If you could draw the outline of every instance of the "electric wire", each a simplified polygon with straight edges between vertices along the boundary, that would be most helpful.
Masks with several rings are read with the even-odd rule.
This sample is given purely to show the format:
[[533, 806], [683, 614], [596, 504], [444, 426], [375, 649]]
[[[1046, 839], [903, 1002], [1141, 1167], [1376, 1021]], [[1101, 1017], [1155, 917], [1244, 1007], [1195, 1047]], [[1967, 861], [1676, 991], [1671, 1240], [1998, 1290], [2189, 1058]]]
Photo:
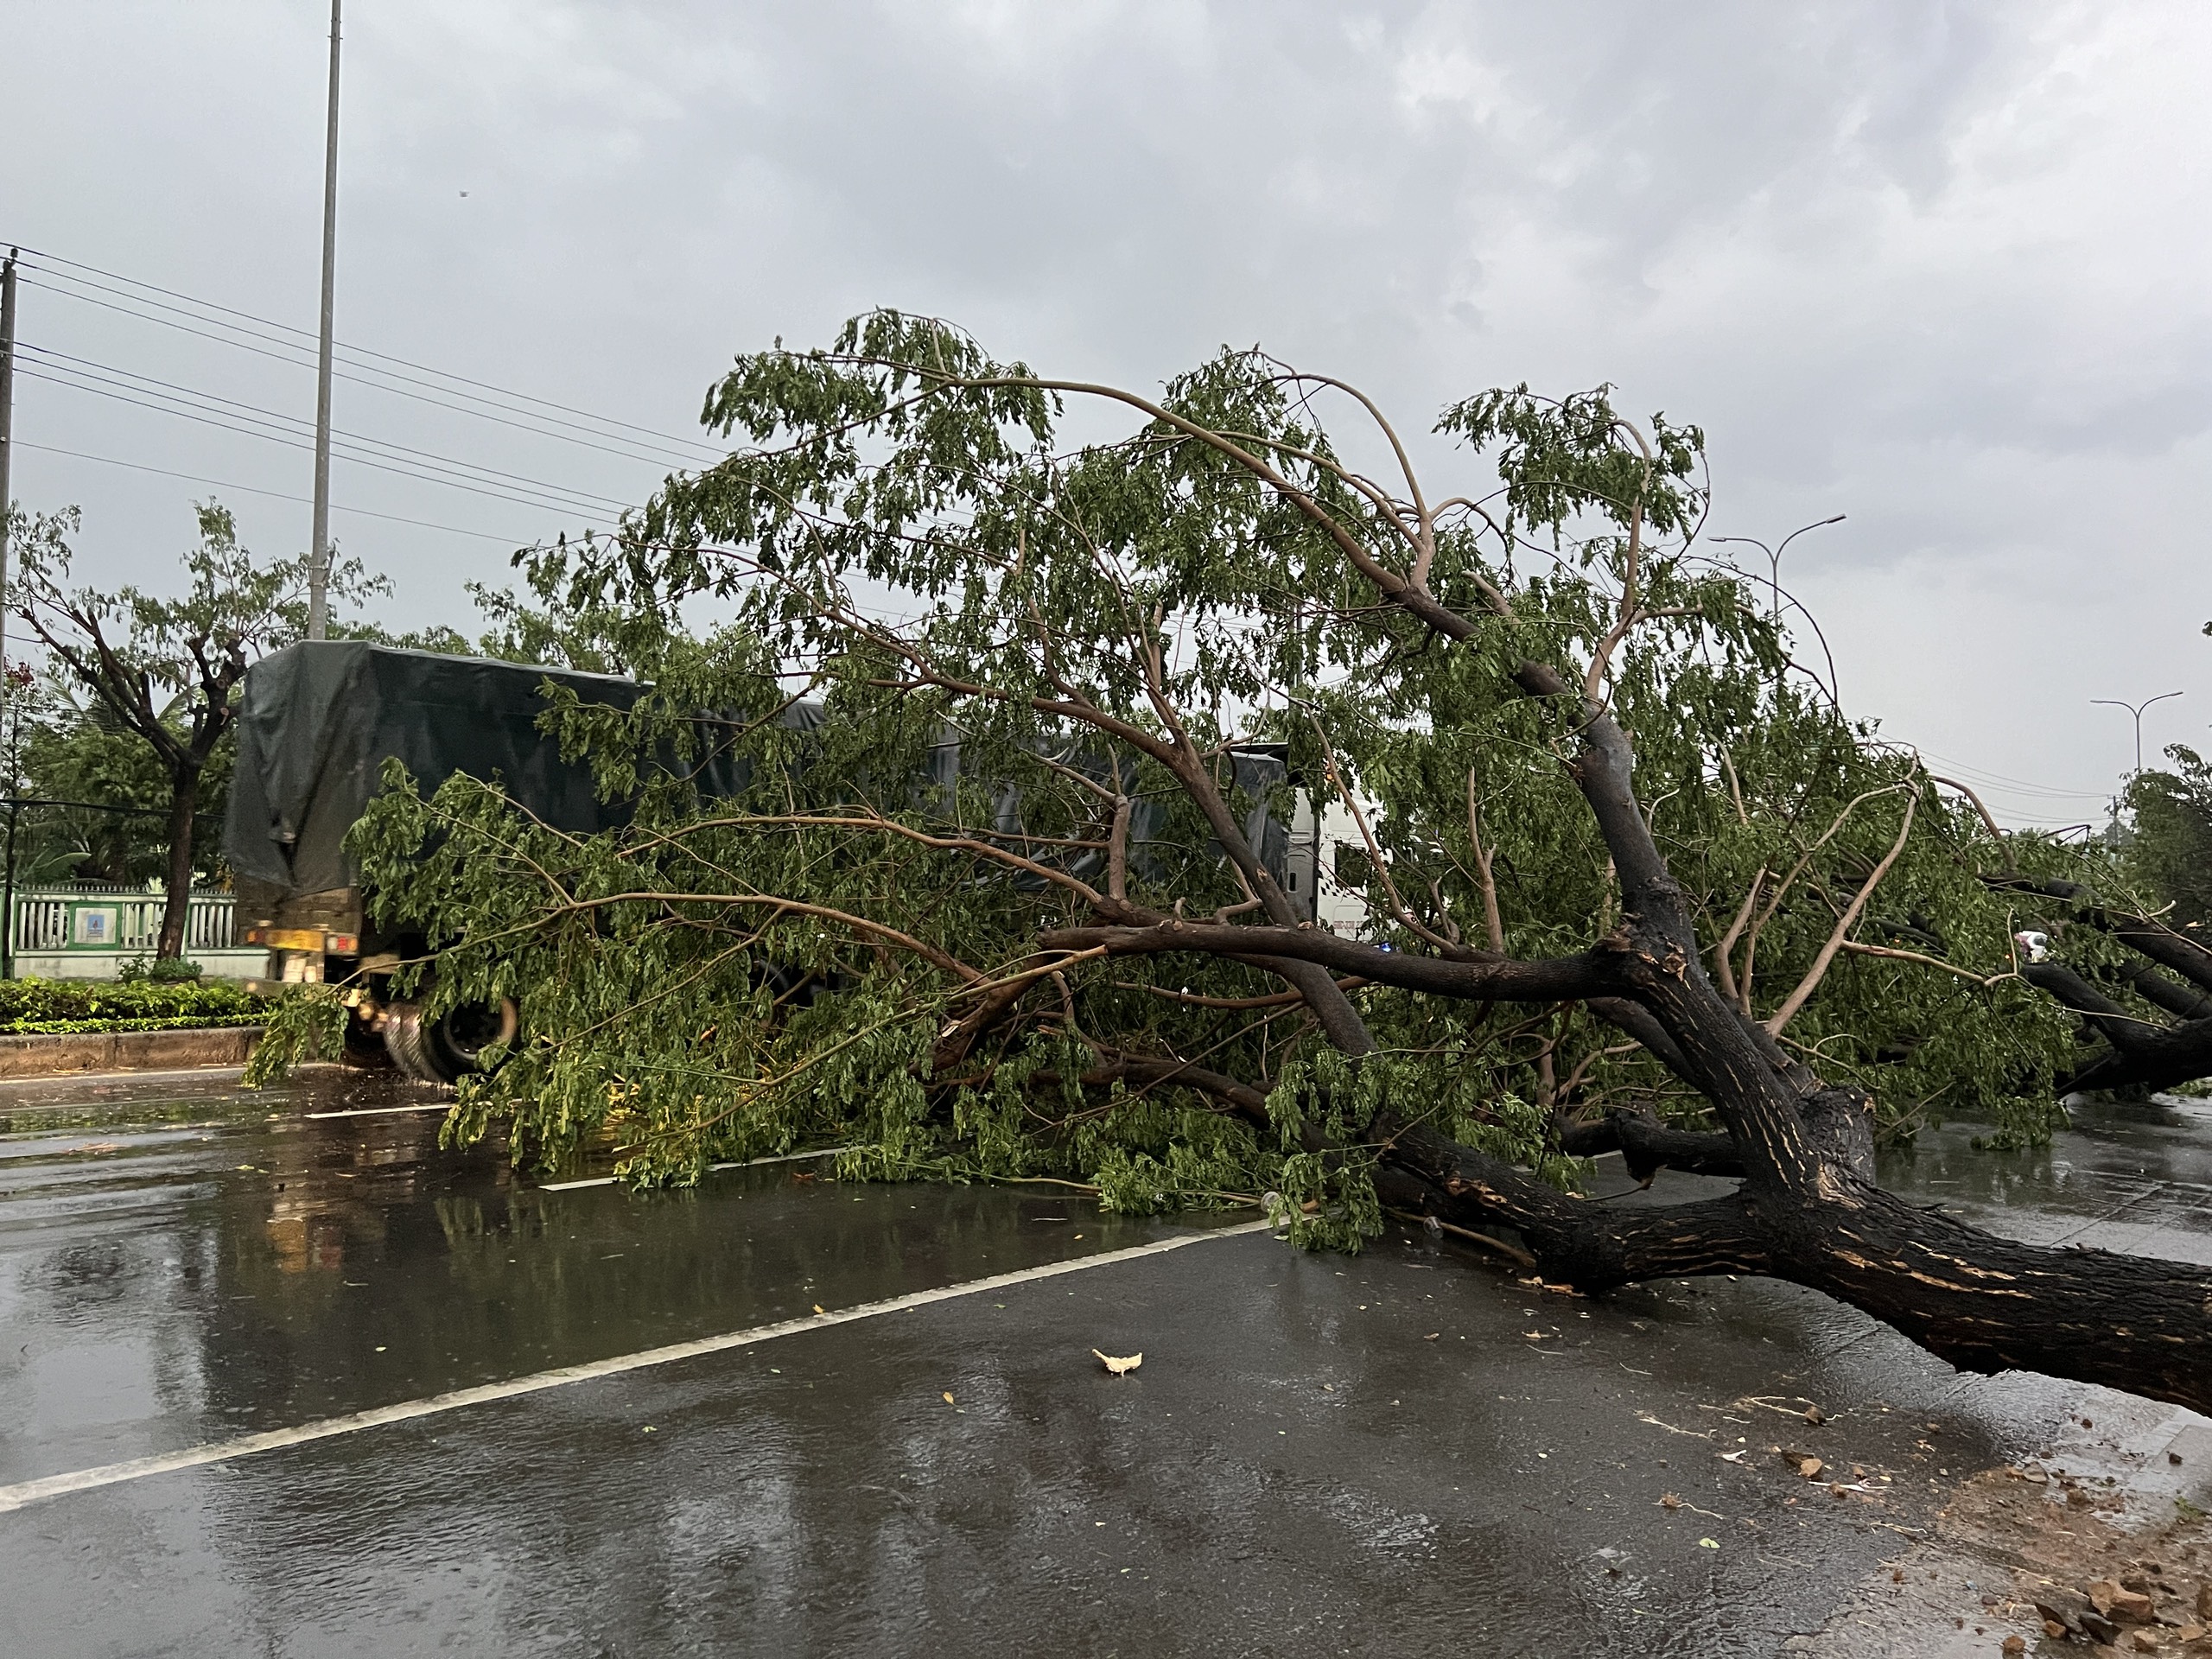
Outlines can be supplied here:
[[[647, 464], [688, 469], [720, 461], [723, 454], [701, 444], [697, 455], [665, 448], [657, 454], [644, 452], [643, 445], [626, 448], [553, 429], [563, 425], [582, 433], [591, 429], [545, 416], [536, 417], [548, 422], [549, 425], [537, 425], [417, 391], [412, 391], [358, 374], [334, 372], [334, 378], [356, 385], [575, 446]], [[312, 355], [287, 355], [288, 352], [305, 350], [278, 341], [283, 350], [274, 350], [190, 327], [170, 319], [153, 315], [35, 280], [26, 280], [23, 285], [159, 326], [291, 366], [311, 370], [316, 365]], [[391, 376], [413, 385], [430, 386], [434, 383], [414, 380], [411, 377]], [[371, 373], [389, 374], [387, 371], [372, 370]], [[631, 442], [616, 436], [614, 442]], [[598, 433], [599, 438], [613, 435]]]
[[2112, 791], [2075, 791], [1996, 773], [1921, 747], [1919, 753], [1980, 785], [1985, 782], [2003, 792], [2043, 797], [2053, 799], [2105, 799]]
[[[213, 488], [253, 494], [305, 505], [312, 505], [312, 498], [90, 453], [15, 439], [17, 448], [206, 485]], [[385, 520], [498, 543], [513, 549], [531, 544], [527, 538], [503, 537], [491, 533], [368, 509], [332, 503], [332, 512]]]
[[[587, 523], [611, 526], [612, 521], [600, 510], [588, 512], [572, 503], [547, 499], [463, 482], [340, 450], [334, 444], [334, 453], [353, 465], [523, 505], [571, 515]], [[162, 404], [147, 402], [122, 392], [80, 384], [19, 365], [17, 372], [25, 378], [44, 380], [77, 391], [278, 445], [312, 452], [313, 442], [298, 441]]]
[[[313, 433], [314, 423], [205, 391], [162, 380], [19, 340], [19, 349], [33, 352], [51, 368], [115, 386], [188, 403], [195, 398], [227, 407], [217, 412], [257, 425], [274, 423], [278, 429]], [[332, 428], [334, 436], [416, 464], [463, 471], [558, 497], [570, 497], [588, 507], [623, 509], [629, 504], [621, 499], [471, 463], [341, 429]]]
[[[428, 386], [477, 403], [487, 404], [604, 439], [626, 431], [691, 453], [684, 457], [690, 464], [721, 460], [723, 453], [703, 441], [611, 417], [365, 347], [335, 342], [335, 350], [356, 359], [367, 359], [375, 362], [354, 361], [353, 367], [414, 385]], [[282, 322], [40, 250], [23, 250], [31, 257], [20, 262], [20, 268], [40, 271], [48, 278], [107, 293], [143, 306], [172, 312], [197, 322], [244, 334], [270, 344], [303, 351], [283, 334], [305, 341], [316, 339], [315, 333]], [[376, 366], [376, 363], [388, 363], [438, 378], [435, 382], [424, 382]], [[221, 321], [221, 317], [235, 317], [280, 333], [275, 336]], [[453, 389], [463, 385], [512, 401], [506, 405]], [[536, 412], [542, 409], [594, 423], [588, 427]], [[75, 274], [81, 270], [127, 286], [119, 289]], [[198, 308], [195, 312], [145, 296], [156, 294]], [[166, 322], [165, 319], [130, 312], [148, 321]], [[84, 295], [71, 295], [88, 303], [101, 304]], [[219, 313], [214, 318], [198, 315], [198, 311]], [[528, 409], [514, 410], [512, 404], [529, 405]], [[58, 287], [49, 291], [67, 292]]]
[[[697, 440], [592, 413], [593, 412], [475, 379], [391, 354], [340, 342], [334, 342], [335, 348], [417, 370], [457, 384], [469, 385], [521, 402], [577, 416], [594, 423], [657, 438], [682, 446], [689, 446], [712, 449]], [[44, 269], [48, 275], [111, 292], [118, 292], [72, 274], [38, 265], [36, 261], [42, 259], [89, 271], [138, 289], [183, 301], [188, 304], [238, 317], [306, 339], [318, 339], [314, 332], [170, 289], [135, 278], [37, 250], [30, 250], [34, 256], [31, 269]], [[160, 302], [139, 298], [138, 302], [154, 306]]]

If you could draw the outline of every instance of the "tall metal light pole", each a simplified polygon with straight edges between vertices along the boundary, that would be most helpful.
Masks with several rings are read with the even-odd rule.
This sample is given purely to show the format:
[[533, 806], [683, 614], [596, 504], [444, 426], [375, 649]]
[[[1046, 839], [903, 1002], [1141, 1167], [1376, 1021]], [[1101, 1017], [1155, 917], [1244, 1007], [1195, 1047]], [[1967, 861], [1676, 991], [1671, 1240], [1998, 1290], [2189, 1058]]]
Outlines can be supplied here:
[[2092, 699], [2093, 705], [2120, 707], [2128, 710], [2133, 718], [2134, 732], [2135, 773], [2139, 775], [2142, 770], [2141, 738], [2141, 722], [2144, 711], [2158, 702], [2184, 695], [2183, 691], [2177, 690], [2152, 697], [2140, 703], [2130, 703], [2121, 700]]
[[9, 574], [10, 485], [12, 450], [12, 404], [16, 349], [17, 308], [16, 249], [11, 248], [4, 263], [0, 264], [0, 714], [5, 711], [5, 606]]
[[[12, 404], [16, 335], [17, 296], [16, 249], [11, 248], [4, 263], [0, 264], [0, 731], [3, 731], [11, 704], [6, 677], [5, 612], [9, 569], [9, 514], [11, 502]], [[8, 744], [5, 783], [8, 798], [3, 874], [0, 873], [0, 978], [14, 977], [15, 897], [14, 889], [18, 780], [16, 775], [16, 746]]]
[[330, 550], [328, 539], [331, 409], [338, 159], [340, 65], [341, 0], [332, 0], [322, 251], [312, 537], [309, 568], [309, 639], [321, 640], [327, 636]]

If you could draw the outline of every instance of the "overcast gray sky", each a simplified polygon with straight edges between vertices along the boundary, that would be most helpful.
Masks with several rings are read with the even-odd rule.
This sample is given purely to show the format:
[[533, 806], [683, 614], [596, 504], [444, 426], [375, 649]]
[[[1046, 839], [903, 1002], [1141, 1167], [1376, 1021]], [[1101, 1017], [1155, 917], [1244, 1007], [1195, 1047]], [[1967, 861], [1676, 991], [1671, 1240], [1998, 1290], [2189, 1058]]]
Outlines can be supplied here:
[[[1148, 385], [1234, 341], [1362, 382], [1416, 427], [1448, 400], [1498, 382], [1562, 391], [1610, 379], [1628, 407], [1702, 423], [1712, 443], [1719, 533], [1764, 537], [1843, 512], [1792, 550], [1786, 575], [1822, 619], [1853, 709], [1980, 779], [2010, 818], [2058, 823], [2092, 817], [2133, 756], [2129, 717], [2090, 700], [2187, 690], [2145, 717], [2145, 746], [2212, 741], [2212, 566], [2201, 548], [2212, 347], [2211, 10], [2200, 3], [747, 3], [733, 0], [349, 0], [343, 105], [338, 332], [341, 341], [684, 438], [708, 379], [741, 348], [823, 340], [847, 314], [886, 303], [954, 317], [999, 353], [1068, 373]], [[306, 329], [315, 321], [327, 8], [315, 0], [0, 0], [0, 235], [45, 256], [23, 291], [22, 336], [48, 354], [17, 386], [16, 496], [28, 506], [83, 505], [82, 574], [157, 582], [190, 537], [190, 499], [220, 495], [259, 549], [303, 547], [312, 469], [305, 450], [90, 393], [162, 400], [116, 370], [227, 399], [234, 424], [313, 416], [309, 371], [126, 315], [90, 266]], [[341, 460], [334, 474], [340, 543], [395, 577], [394, 621], [466, 620], [462, 581], [505, 578], [505, 550], [606, 511], [543, 487], [636, 501], [682, 449], [629, 433], [610, 454], [340, 381], [335, 424], [348, 433], [534, 481], [455, 487]], [[53, 453], [60, 449], [275, 493], [255, 494]]]

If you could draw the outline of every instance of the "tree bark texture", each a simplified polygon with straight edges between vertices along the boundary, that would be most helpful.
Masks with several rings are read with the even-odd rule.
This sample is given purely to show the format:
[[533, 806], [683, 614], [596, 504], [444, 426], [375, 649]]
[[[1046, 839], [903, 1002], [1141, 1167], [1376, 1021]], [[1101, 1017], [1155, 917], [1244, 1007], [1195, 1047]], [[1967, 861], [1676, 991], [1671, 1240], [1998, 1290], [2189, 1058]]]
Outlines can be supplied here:
[[[1706, 974], [1690, 910], [1635, 799], [1630, 741], [1609, 715], [1547, 664], [1524, 663], [1515, 676], [1527, 694], [1578, 711], [1580, 743], [1570, 768], [1611, 851], [1620, 885], [1621, 924], [1581, 957], [1523, 963], [1483, 952], [1385, 949], [1307, 928], [1177, 921], [1065, 929], [1041, 940], [1044, 949], [1130, 954], [1185, 951], [1271, 962], [1299, 989], [1319, 982], [1341, 1003], [1332, 975], [1475, 1001], [1585, 1002], [1704, 1096], [1723, 1127], [1719, 1135], [1680, 1131], [1628, 1111], [1560, 1130], [1562, 1150], [1582, 1154], [1618, 1148], [1639, 1181], [1668, 1166], [1737, 1179], [1732, 1194], [1677, 1205], [1618, 1209], [1562, 1192], [1412, 1120], [1382, 1113], [1364, 1136], [1381, 1149], [1377, 1194], [1389, 1208], [1434, 1217], [1469, 1233], [1515, 1235], [1542, 1278], [1596, 1293], [1637, 1281], [1722, 1273], [1765, 1274], [1816, 1289], [1884, 1321], [1961, 1370], [2034, 1370], [2212, 1411], [2212, 1270], [2093, 1249], [2054, 1249], [1999, 1237], [1884, 1191], [1874, 1182], [1871, 1101], [1820, 1078], [1715, 988]], [[2212, 992], [2212, 952], [2131, 918], [2113, 931], [2161, 967]], [[2188, 1037], [2129, 1032], [2113, 1047], [2139, 1073], [2161, 1063], [2180, 1072]], [[1440, 632], [1462, 638], [1472, 626], [1387, 570], [1376, 585]], [[2082, 982], [2082, 1009], [2109, 1032], [2116, 1007]], [[1258, 1116], [1251, 1099], [1229, 1107]]]
[[2166, 1089], [2212, 1076], [2212, 950], [2152, 918], [2109, 911], [2075, 883], [2034, 884], [2032, 890], [2070, 902], [2073, 920], [2110, 937], [2144, 960], [2125, 962], [2109, 972], [2113, 982], [2124, 986], [2171, 1019], [2154, 1020], [2120, 1002], [2069, 965], [2052, 961], [2026, 964], [2023, 976], [2082, 1017], [2085, 1034], [2094, 1034], [2104, 1046], [2086, 1054], [2058, 1087], [2060, 1094]]
[[157, 951], [162, 959], [183, 957], [193, 879], [194, 819], [199, 771], [195, 768], [174, 776], [168, 817], [168, 853], [164, 878], [165, 903]]

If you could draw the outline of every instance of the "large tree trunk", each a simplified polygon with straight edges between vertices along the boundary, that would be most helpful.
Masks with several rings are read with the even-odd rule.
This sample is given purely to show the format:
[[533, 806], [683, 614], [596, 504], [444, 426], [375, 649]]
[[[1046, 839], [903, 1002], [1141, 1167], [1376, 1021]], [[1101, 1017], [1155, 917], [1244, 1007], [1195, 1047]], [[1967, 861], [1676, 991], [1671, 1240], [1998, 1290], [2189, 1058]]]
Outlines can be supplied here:
[[1515, 1230], [1543, 1278], [1593, 1292], [1651, 1279], [1738, 1272], [1776, 1277], [1817, 1289], [1887, 1323], [1951, 1364], [1982, 1373], [2016, 1368], [2094, 1382], [2207, 1411], [2212, 1407], [2212, 1270], [2085, 1248], [2052, 1249], [2003, 1238], [1907, 1201], [1821, 1161], [1824, 1192], [1808, 1201], [1747, 1181], [1734, 1196], [1665, 1207], [1618, 1211], [1560, 1196], [1547, 1199], [1468, 1150], [1431, 1137], [1393, 1147], [1386, 1202], [1471, 1228]]
[[[1629, 1116], [1561, 1138], [1580, 1153], [1618, 1146], [1640, 1178], [1668, 1164], [1739, 1179], [1733, 1194], [1701, 1202], [1624, 1211], [1561, 1192], [1427, 1127], [1416, 1109], [1382, 1112], [1360, 1138], [1380, 1148], [1379, 1195], [1390, 1208], [1425, 1213], [1491, 1239], [1510, 1232], [1545, 1280], [1598, 1292], [1637, 1281], [1722, 1273], [1762, 1274], [1815, 1288], [1891, 1325], [1950, 1363], [1977, 1371], [2028, 1369], [2212, 1411], [2212, 1269], [2094, 1250], [2038, 1247], [1990, 1234], [1883, 1191], [1873, 1180], [1871, 1114], [1864, 1095], [1825, 1083], [1718, 991], [1705, 974], [1690, 913], [1635, 801], [1629, 740], [1608, 715], [1587, 707], [1573, 773], [1613, 852], [1623, 902], [1619, 928], [1582, 957], [1535, 963], [1422, 956], [1301, 929], [1171, 921], [1144, 927], [1071, 929], [1044, 936], [1049, 949], [1103, 948], [1112, 956], [1181, 950], [1272, 960], [1300, 989], [1340, 972], [1436, 995], [1538, 1004], [1581, 999], [1638, 1040], [1710, 1103], [1725, 1133], [1689, 1135]], [[1570, 696], [1573, 690], [1539, 664], [1521, 673], [1534, 695]]]
[[173, 779], [168, 822], [168, 856], [164, 884], [165, 905], [156, 956], [162, 958], [175, 958], [183, 956], [193, 876], [194, 820], [199, 771], [196, 767]]

